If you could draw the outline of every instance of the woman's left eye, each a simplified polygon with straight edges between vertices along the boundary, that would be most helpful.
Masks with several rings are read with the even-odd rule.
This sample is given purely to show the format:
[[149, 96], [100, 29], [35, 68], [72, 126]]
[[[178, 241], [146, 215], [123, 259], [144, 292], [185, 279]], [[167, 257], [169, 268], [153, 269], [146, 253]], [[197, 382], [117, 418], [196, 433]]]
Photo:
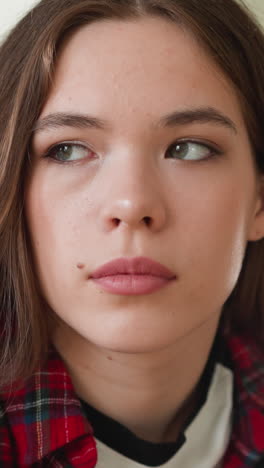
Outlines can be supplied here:
[[88, 148], [83, 145], [76, 143], [67, 143], [65, 142], [52, 147], [44, 156], [48, 158], [53, 159], [59, 162], [72, 162], [81, 160], [87, 157], [92, 151]]
[[166, 157], [173, 157], [171, 158], [187, 161], [187, 160], [194, 161], [205, 160], [209, 158], [221, 154], [220, 150], [215, 147], [208, 145], [204, 143], [192, 141], [184, 141], [175, 143], [169, 147], [166, 153]]

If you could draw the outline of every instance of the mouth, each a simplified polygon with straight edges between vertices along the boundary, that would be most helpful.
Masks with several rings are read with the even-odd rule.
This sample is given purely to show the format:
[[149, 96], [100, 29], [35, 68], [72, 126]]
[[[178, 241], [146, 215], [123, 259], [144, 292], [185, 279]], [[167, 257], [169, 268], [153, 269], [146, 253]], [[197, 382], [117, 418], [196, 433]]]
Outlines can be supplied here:
[[101, 266], [90, 275], [88, 279], [90, 279], [101, 288], [107, 292], [120, 295], [139, 295], [152, 293], [164, 287], [176, 279], [176, 276], [173, 272], [163, 265], [153, 260], [146, 257], [136, 257], [132, 258], [119, 258]]

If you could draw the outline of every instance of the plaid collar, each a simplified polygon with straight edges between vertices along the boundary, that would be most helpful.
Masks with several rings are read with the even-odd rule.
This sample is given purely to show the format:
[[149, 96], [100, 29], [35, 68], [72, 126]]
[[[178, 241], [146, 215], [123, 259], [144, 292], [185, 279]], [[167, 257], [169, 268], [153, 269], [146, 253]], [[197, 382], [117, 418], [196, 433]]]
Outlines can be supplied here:
[[[92, 433], [92, 429], [85, 417], [79, 400], [75, 392], [70, 378], [61, 357], [53, 350], [45, 365], [31, 377], [23, 388], [4, 395], [5, 413], [7, 417], [12, 439], [12, 447], [16, 446], [16, 466], [27, 467], [45, 460], [52, 466], [52, 461], [65, 459], [63, 464], [54, 464], [54, 466], [93, 468], [96, 464], [97, 456], [95, 442]], [[224, 334], [223, 339], [231, 358], [235, 384], [234, 407], [234, 423], [232, 437], [224, 459], [224, 468], [254, 467], [264, 454], [264, 356], [251, 339], [245, 337]]]
[[230, 443], [224, 459], [224, 467], [240, 468], [260, 466], [264, 468], [264, 360], [264, 351], [257, 347], [252, 337], [224, 333], [224, 338], [231, 360], [231, 364], [234, 375], [234, 421], [232, 434]]
[[[92, 436], [93, 431], [82, 411], [81, 404], [74, 390], [71, 379], [62, 360], [56, 351], [52, 350], [44, 366], [33, 375], [22, 388], [17, 391], [5, 395], [6, 399], [5, 403], [6, 407], [5, 411], [8, 416], [8, 420], [14, 442], [11, 444], [17, 448], [16, 466], [23, 467], [28, 467], [53, 454], [55, 459], [58, 451], [67, 445], [69, 449], [68, 460], [73, 459], [73, 463], [61, 466], [78, 466], [74, 460], [77, 455], [84, 458], [86, 468], [94, 467], [96, 462], [96, 453], [95, 442]], [[71, 444], [75, 440], [73, 453], [71, 455]], [[53, 466], [48, 464], [43, 466]]]

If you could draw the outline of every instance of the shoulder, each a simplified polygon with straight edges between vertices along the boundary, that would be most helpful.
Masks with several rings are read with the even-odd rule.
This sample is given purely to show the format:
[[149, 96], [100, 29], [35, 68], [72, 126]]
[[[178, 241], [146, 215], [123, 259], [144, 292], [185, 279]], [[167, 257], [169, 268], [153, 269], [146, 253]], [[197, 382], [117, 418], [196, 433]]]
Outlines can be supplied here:
[[264, 354], [263, 347], [259, 344], [257, 344], [254, 338], [245, 334], [225, 333], [223, 336], [225, 343], [225, 347], [228, 354], [228, 359], [234, 375], [234, 381], [237, 399], [241, 404], [245, 405], [249, 408], [256, 408], [260, 413], [264, 414], [264, 402], [263, 398], [264, 392]]
[[247, 376], [246, 381], [244, 385], [248, 386], [248, 391], [250, 388], [250, 384], [254, 382], [254, 387], [256, 390], [256, 382], [259, 388], [264, 388], [264, 351], [262, 346], [257, 344], [254, 338], [250, 336], [231, 333], [229, 334], [224, 334], [224, 338], [226, 346], [227, 347], [234, 371], [236, 371], [237, 377]]
[[8, 420], [8, 416], [5, 403], [0, 398], [0, 466], [4, 466], [5, 468], [14, 467], [14, 448], [12, 442], [12, 438], [10, 432], [9, 424]]
[[[0, 393], [0, 443], [4, 443], [0, 448], [0, 467], [10, 468], [20, 466], [38, 466], [45, 458], [45, 463], [58, 451], [67, 444], [76, 441], [85, 436], [89, 438], [91, 447], [90, 458], [95, 451], [91, 437], [91, 430], [86, 419], [83, 414], [81, 404], [75, 392], [69, 375], [60, 356], [52, 351], [44, 363], [27, 379], [22, 382], [13, 383], [7, 390]], [[87, 453], [87, 446], [80, 448], [77, 442], [78, 447], [74, 453], [78, 455], [80, 449]], [[47, 466], [53, 466], [49, 461]]]

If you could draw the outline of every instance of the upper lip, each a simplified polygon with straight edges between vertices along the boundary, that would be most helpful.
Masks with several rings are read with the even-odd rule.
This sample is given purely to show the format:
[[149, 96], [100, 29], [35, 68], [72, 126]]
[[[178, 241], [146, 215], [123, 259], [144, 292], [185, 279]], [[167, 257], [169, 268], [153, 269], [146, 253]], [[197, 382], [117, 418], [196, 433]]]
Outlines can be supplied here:
[[175, 278], [175, 274], [165, 266], [149, 258], [145, 257], [137, 257], [131, 258], [123, 257], [111, 261], [101, 266], [97, 269], [91, 273], [90, 277], [95, 279], [107, 276], [111, 276], [123, 274], [146, 275], [162, 277], [170, 279]]

